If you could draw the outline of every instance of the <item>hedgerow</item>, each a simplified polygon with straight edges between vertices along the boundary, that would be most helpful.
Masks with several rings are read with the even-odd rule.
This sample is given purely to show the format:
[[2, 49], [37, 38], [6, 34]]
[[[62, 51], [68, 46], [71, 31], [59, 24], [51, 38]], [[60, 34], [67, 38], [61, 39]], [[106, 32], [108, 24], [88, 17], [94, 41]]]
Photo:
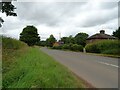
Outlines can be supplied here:
[[118, 40], [101, 40], [103, 41], [99, 41], [94, 43], [89, 44], [85, 46], [86, 52], [95, 53], [109, 54], [120, 55], [119, 50], [120, 52], [120, 41]]

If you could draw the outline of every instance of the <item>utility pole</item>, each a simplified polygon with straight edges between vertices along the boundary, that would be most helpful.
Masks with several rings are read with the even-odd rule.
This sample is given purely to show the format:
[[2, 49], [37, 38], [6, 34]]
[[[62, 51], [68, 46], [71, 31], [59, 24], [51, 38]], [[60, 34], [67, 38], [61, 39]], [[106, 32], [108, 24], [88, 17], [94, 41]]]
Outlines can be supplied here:
[[59, 33], [59, 40], [61, 40], [61, 33]]

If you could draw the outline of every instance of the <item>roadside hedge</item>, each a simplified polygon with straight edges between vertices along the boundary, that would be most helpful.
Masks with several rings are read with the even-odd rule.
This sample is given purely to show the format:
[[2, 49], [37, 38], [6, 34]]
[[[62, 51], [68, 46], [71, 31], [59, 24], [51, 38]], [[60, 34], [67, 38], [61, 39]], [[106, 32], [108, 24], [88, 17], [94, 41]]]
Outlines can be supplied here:
[[101, 40], [103, 41], [99, 41], [94, 43], [89, 44], [85, 46], [86, 52], [95, 53], [108, 54], [120, 55], [120, 41], [118, 40]]
[[85, 48], [86, 52], [95, 53], [100, 53], [100, 50], [95, 42], [93, 45], [93, 43], [91, 44], [89, 44], [85, 46]]
[[74, 51], [81, 51], [82, 52], [83, 51], [83, 47], [80, 45], [74, 44], [72, 45], [71, 46], [71, 50]]
[[60, 49], [67, 50], [78, 51], [82, 52], [83, 50], [83, 46], [82, 45], [74, 44], [62, 44], [64, 45], [57, 46], [53, 46], [52, 49]]

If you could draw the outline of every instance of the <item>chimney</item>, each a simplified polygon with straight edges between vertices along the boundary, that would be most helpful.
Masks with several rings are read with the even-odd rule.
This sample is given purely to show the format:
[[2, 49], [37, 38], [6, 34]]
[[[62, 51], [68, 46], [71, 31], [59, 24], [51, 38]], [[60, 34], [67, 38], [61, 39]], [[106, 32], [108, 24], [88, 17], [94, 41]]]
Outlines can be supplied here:
[[105, 34], [105, 30], [100, 30], [100, 34]]

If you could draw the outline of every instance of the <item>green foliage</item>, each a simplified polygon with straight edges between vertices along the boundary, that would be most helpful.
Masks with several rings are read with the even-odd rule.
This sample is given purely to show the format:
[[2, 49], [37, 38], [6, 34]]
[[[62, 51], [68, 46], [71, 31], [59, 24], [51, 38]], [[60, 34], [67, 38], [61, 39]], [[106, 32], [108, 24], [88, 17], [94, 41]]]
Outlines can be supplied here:
[[20, 32], [20, 41], [22, 41], [26, 43], [30, 46], [37, 45], [40, 41], [40, 37], [38, 36], [39, 34], [37, 32], [37, 28], [33, 26], [26, 26], [23, 30], [21, 34]]
[[73, 43], [71, 44], [76, 44], [84, 46], [86, 45], [86, 40], [88, 36], [88, 34], [84, 33], [79, 33], [74, 37], [73, 38], [71, 34], [69, 37], [63, 37], [62, 36], [61, 41], [65, 43], [63, 44], [68, 44]]
[[9, 71], [9, 66], [12, 62], [12, 58], [13, 60], [15, 56], [19, 56], [20, 55], [16, 52], [18, 51], [22, 48], [26, 48], [28, 46], [26, 44], [15, 39], [9, 38], [10, 37], [6, 37], [2, 36], [4, 37], [0, 36], [2, 37], [2, 65], [4, 65], [4, 67], [2, 67], [2, 71], [3, 73], [7, 71]]
[[[15, 6], [10, 2], [13, 0], [9, 0], [9, 2], [0, 2], [0, 12], [5, 13], [7, 17], [8, 16], [17, 16], [17, 14], [13, 11], [16, 9]], [[1, 27], [3, 22], [5, 21], [0, 17], [0, 27]], [[1, 6], [2, 6], [2, 7], [1, 8]]]
[[120, 42], [117, 40], [101, 40], [103, 41], [98, 41], [98, 42], [86, 45], [85, 48], [87, 52], [95, 53], [99, 53], [108, 54], [120, 55], [119, 51], [120, 53], [120, 47], [119, 49], [120, 45]]
[[103, 54], [111, 54], [116, 55], [120, 55], [120, 49], [109, 49], [111, 50], [106, 50], [101, 53]]
[[120, 38], [120, 26], [119, 29], [117, 29], [114, 33], [113, 31], [113, 36], [118, 37], [119, 40]]
[[[59, 88], [63, 87], [63, 88], [67, 87], [76, 88], [82, 88], [83, 86], [79, 80], [79, 79], [74, 76], [69, 70], [57, 62], [51, 57], [44, 53], [37, 47], [27, 47], [27, 45], [22, 42], [9, 38], [3, 38], [3, 52], [5, 52], [1, 55], [3, 55], [3, 66], [2, 64], [3, 70], [1, 71], [5, 73], [1, 73], [3, 74], [2, 81], [3, 88], [42, 88], [49, 88], [47, 87], [55, 88]], [[14, 47], [14, 46], [16, 42], [20, 44], [19, 50], [14, 48], [16, 48], [16, 46]], [[8, 44], [8, 41], [10, 45], [10, 42], [14, 43], [14, 45], [12, 47], [5, 44]], [[26, 47], [23, 46], [25, 45]], [[9, 60], [9, 64], [8, 62]], [[10, 51], [11, 50], [13, 51]], [[5, 68], [7, 69], [4, 69]]]
[[69, 37], [63, 37], [62, 36], [61, 41], [65, 43], [63, 44], [70, 44], [70, 43], [74, 44], [75, 43], [74, 36], [73, 38], [71, 34]]
[[[7, 16], [17, 16], [16, 12], [15, 14], [14, 11], [16, 9], [14, 5], [10, 2], [1, 2], [2, 4], [2, 13], [4, 13], [5, 12]], [[1, 10], [0, 9], [0, 11], [1, 11]]]
[[63, 44], [67, 44], [68, 42], [68, 37], [63, 37], [62, 36], [61, 41], [65, 43]]
[[53, 35], [50, 35], [50, 37], [46, 39], [46, 42], [47, 46], [52, 47], [55, 42], [57, 41]]
[[70, 43], [73, 44], [75, 43], [74, 37], [71, 36], [73, 35], [70, 35], [67, 40], [67, 43], [70, 44]]
[[96, 43], [92, 44], [94, 43], [90, 44], [89, 44], [85, 46], [86, 52], [96, 53], [100, 53], [100, 51]]
[[100, 52], [103, 52], [107, 50], [118, 49], [119, 49], [120, 45], [120, 42], [117, 40], [105, 40], [98, 42], [97, 45], [100, 50]]
[[64, 45], [57, 46], [53, 46], [52, 49], [65, 49], [63, 50], [67, 49], [70, 50], [71, 46], [71, 44], [62, 44]]
[[76, 44], [84, 46], [86, 45], [86, 40], [89, 35], [85, 33], [79, 33], [75, 36], [75, 40]]
[[71, 50], [74, 51], [81, 51], [82, 53], [83, 49], [83, 46], [75, 44], [72, 44], [71, 46]]
[[47, 46], [46, 43], [46, 41], [40, 41], [39, 44], [39, 46]]
[[62, 47], [62, 49], [70, 49], [70, 45], [68, 44], [63, 44]]
[[2, 48], [5, 49], [19, 49], [24, 46], [26, 46], [26, 44], [22, 42], [19, 42], [18, 40], [7, 37], [4, 37], [3, 35], [2, 40]]
[[83, 49], [83, 46], [75, 44], [69, 43], [71, 44], [65, 44], [58, 46], [54, 46], [51, 48], [55, 49], [59, 49], [68, 50], [77, 51], [81, 51], [82, 53]]

